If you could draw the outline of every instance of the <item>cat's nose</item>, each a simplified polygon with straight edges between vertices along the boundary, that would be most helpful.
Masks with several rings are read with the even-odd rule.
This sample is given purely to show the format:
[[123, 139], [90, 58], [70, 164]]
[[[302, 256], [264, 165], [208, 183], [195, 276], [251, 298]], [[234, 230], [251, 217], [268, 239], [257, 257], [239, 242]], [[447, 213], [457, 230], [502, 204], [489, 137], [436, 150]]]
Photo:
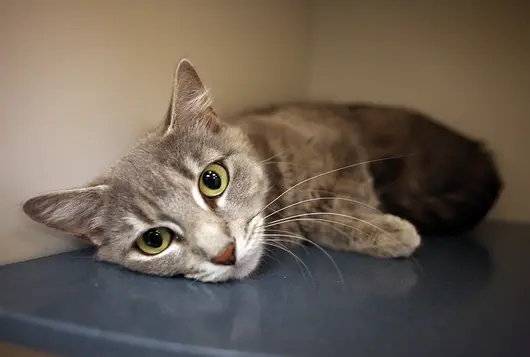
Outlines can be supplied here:
[[222, 253], [217, 256], [211, 260], [213, 264], [224, 265], [234, 265], [236, 261], [235, 250], [235, 244], [233, 243], [229, 243], [226, 247], [222, 252]]

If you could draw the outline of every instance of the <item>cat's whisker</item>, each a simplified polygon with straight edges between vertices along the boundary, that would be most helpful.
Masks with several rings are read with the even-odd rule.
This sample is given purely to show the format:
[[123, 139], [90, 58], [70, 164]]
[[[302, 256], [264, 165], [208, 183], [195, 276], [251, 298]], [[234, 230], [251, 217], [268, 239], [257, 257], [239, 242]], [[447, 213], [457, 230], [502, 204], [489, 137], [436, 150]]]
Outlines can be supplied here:
[[268, 162], [273, 159], [278, 157], [289, 151], [289, 149], [287, 149], [275, 155], [268, 157], [270, 158], [265, 159], [258, 163], [259, 164], [263, 164]]
[[[375, 211], [380, 214], [384, 214], [383, 212], [374, 207], [363, 202], [344, 197], [315, 197], [297, 202], [276, 210], [265, 217], [265, 219], [277, 214], [285, 218], [267, 223], [271, 224], [279, 222], [282, 223], [287, 223], [289, 218], [300, 217], [306, 215], [323, 214], [338, 215], [340, 214], [330, 212], [316, 213], [312, 213], [288, 217], [283, 216], [279, 212], [302, 203], [321, 200], [336, 198], [340, 200], [361, 204]], [[308, 181], [324, 175], [344, 169], [372, 162], [398, 158], [414, 155], [414, 153], [410, 154], [365, 161], [357, 164], [349, 165], [323, 173], [317, 175], [302, 181], [298, 183], [286, 190], [269, 203], [260, 213], [271, 205], [287, 192]], [[353, 219], [364, 223], [382, 232], [395, 243], [403, 247], [404, 245], [381, 228], [370, 222], [356, 217], [344, 215], [351, 219]], [[355, 227], [349, 226], [352, 228], [368, 237], [371, 242], [375, 243], [374, 241], [375, 237]], [[345, 232], [338, 230], [344, 237], [349, 237]], [[320, 192], [317, 190], [307, 190], [311, 192]], [[339, 223], [334, 220], [329, 223]], [[269, 227], [266, 223], [264, 226]], [[322, 192], [327, 192], [325, 191], [319, 191]]]
[[[261, 232], [261, 236], [267, 238], [267, 241], [274, 240], [270, 238], [273, 238], [278, 237], [283, 234], [283, 237], [300, 237], [300, 235], [298, 235], [292, 232], [284, 230], [277, 230], [279, 229], [273, 230], [268, 229], [266, 230], [262, 230]], [[298, 241], [297, 244], [302, 245]]]
[[[299, 239], [303, 241], [309, 241], [308, 239], [299, 235], [289, 234], [281, 235], [283, 234], [277, 235], [271, 234], [275, 237], [290, 238], [290, 242], [294, 243], [292, 239]], [[376, 248], [374, 247], [383, 248], [392, 245], [390, 242], [385, 244], [371, 245], [368, 244], [362, 245], [361, 244], [362, 248]], [[413, 263], [417, 266], [420, 271], [420, 273], [424, 274], [424, 273], [423, 269], [419, 263], [413, 256], [409, 257]], [[275, 231], [281, 232], [290, 233], [289, 231], [281, 230], [271, 230], [277, 232]], [[344, 234], [346, 238], [350, 237], [344, 232], [340, 230], [339, 231], [339, 232]], [[342, 223], [340, 222], [333, 221], [331, 222], [338, 223]], [[330, 225], [332, 228], [336, 228], [334, 227], [333, 227]], [[267, 234], [264, 235], [267, 236]], [[321, 222], [324, 223], [326, 222]]]
[[267, 233], [271, 233], [275, 232], [279, 233], [294, 234], [293, 232], [285, 230], [274, 229], [270, 230], [268, 229], [262, 232]]
[[276, 220], [264, 225], [266, 227], [271, 224], [278, 223], [283, 223], [288, 220], [292, 218], [306, 217], [322, 215], [328, 215], [336, 217], [346, 218], [363, 223], [372, 227], [387, 235], [390, 235], [385, 230], [378, 226], [370, 222], [354, 216], [343, 214], [332, 212], [311, 212], [307, 213], [299, 214]]
[[[277, 241], [273, 238], [282, 238], [294, 244], [298, 244], [306, 249], [307, 249], [300, 241], [309, 243], [315, 246], [325, 254], [330, 260], [334, 266], [337, 271], [341, 283], [343, 283], [343, 278], [342, 273], [340, 269], [332, 257], [321, 247], [319, 245], [300, 235], [295, 234], [291, 232], [282, 230], [266, 230], [263, 234], [264, 237], [268, 237], [266, 241]], [[272, 232], [273, 231], [286, 233], [284, 234], [271, 234], [266, 232]]]
[[296, 233], [292, 232], [292, 231], [276, 229], [267, 229], [263, 231], [263, 234], [268, 234], [273, 233], [271, 234], [278, 233], [291, 234], [296, 235]]
[[[336, 224], [350, 228], [361, 233], [367, 237], [371, 239], [372, 237], [367, 233], [363, 231], [359, 228], [345, 223], [327, 219], [319, 218], [294, 218], [294, 219], [287, 221], [272, 224], [266, 227], [267, 230], [269, 227], [276, 226], [282, 224], [298, 221], [308, 221], [320, 223], [321, 222], [333, 223]], [[350, 236], [345, 233], [346, 232], [340, 231], [344, 233], [344, 237], [351, 238]]]
[[342, 283], [340, 284], [344, 283], [344, 280], [342, 272], [333, 258], [327, 251], [318, 244], [304, 237], [297, 235], [289, 235], [290, 237], [291, 238], [300, 240], [308, 243], [314, 246], [327, 256], [327, 257], [331, 262], [336, 270], [339, 277], [339, 281]]
[[[269, 228], [264, 231], [265, 233], [272, 232], [282, 233], [293, 234], [291, 231], [288, 231], [280, 229], [269, 229]], [[322, 224], [324, 224], [338, 230], [340, 233], [344, 234], [345, 237], [349, 237], [346, 232], [342, 231], [339, 229], [328, 223], [322, 222]], [[335, 222], [334, 220], [333, 222]]]
[[279, 242], [275, 242], [268, 240], [270, 241], [265, 241], [262, 243], [266, 246], [269, 246], [277, 248], [286, 252], [292, 256], [297, 262], [297, 263], [302, 265], [305, 268], [311, 279], [313, 279], [313, 276], [308, 266], [304, 263], [302, 259], [298, 257], [298, 256], [285, 246]]
[[[271, 222], [263, 227], [266, 228], [295, 221], [322, 221], [341, 225], [346, 226], [359, 232], [368, 237], [370, 241], [374, 243], [372, 246], [364, 246], [367, 247], [381, 247], [390, 246], [392, 243], [382, 244], [375, 244], [373, 236], [356, 227], [336, 221], [317, 218], [303, 218], [314, 214], [308, 213], [293, 216]], [[370, 225], [379, 230], [383, 233], [391, 240], [396, 244], [402, 247], [406, 246], [393, 237], [387, 232], [381, 228], [364, 220], [358, 219], [359, 220]], [[333, 215], [344, 216], [348, 217], [355, 218], [347, 215], [335, 214], [331, 214]], [[415, 262], [420, 269], [419, 263]], [[415, 260], [412, 256], [410, 260]], [[345, 238], [349, 236], [345, 234]]]
[[[332, 225], [331, 223], [338, 224], [343, 226], [348, 227], [362, 234], [370, 239], [373, 237], [359, 228], [354, 226], [332, 220], [325, 219], [319, 218], [299, 218], [292, 221], [308, 221], [317, 222], [328, 226], [346, 238], [348, 239], [352, 238], [347, 233]], [[293, 234], [291, 231], [275, 229], [271, 229], [267, 227], [263, 226], [259, 227], [254, 228], [257, 229], [266, 228], [260, 232], [263, 234], [269, 232], [278, 232], [282, 233]], [[287, 222], [281, 222], [277, 224], [273, 224], [270, 226], [275, 226], [284, 223], [289, 223]]]
[[413, 155], [412, 153], [407, 155], [402, 155], [383, 158], [378, 159], [368, 160], [354, 164], [347, 165], [318, 174], [303, 180], [292, 186], [284, 191], [280, 194], [274, 199], [265, 206], [258, 214], [260, 213], [279, 199], [286, 194], [297, 187], [307, 182], [326, 175], [343, 170], [355, 167], [362, 165], [381, 161], [394, 159], [401, 158]]
[[290, 235], [279, 234], [275, 233], [270, 233], [272, 234], [264, 234], [263, 236], [267, 241], [278, 242], [285, 242], [293, 244], [302, 247], [307, 253], [307, 247], [305, 247], [303, 243], [290, 239], [291, 238], [296, 238], [296, 236]]
[[[282, 217], [284, 217], [286, 216], [280, 213], [275, 213]], [[274, 208], [268, 208], [272, 210]]]
[[[273, 229], [267, 229], [262, 232], [262, 234], [263, 236], [268, 237], [277, 235], [278, 233], [281, 234], [292, 235], [299, 236], [301, 235], [296, 235], [296, 234], [290, 231], [285, 230]], [[297, 242], [300, 246], [301, 245], [306, 251], [307, 249], [304, 245]]]
[[[277, 237], [281, 237], [295, 239], [305, 242], [309, 242], [308, 243], [313, 245], [323, 252], [330, 260], [334, 266], [334, 267], [337, 271], [341, 283], [343, 283], [343, 277], [342, 273], [340, 269], [333, 258], [325, 251], [326, 250], [316, 243], [304, 237], [299, 235], [293, 234], [287, 231], [283, 231], [289, 233], [287, 234], [274, 234], [271, 236]], [[278, 230], [276, 231], [280, 231], [282, 230]]]
[[[273, 239], [276, 238], [290, 238], [295, 237], [297, 236], [282, 234], [271, 233], [269, 234], [264, 234], [263, 237], [264, 237], [268, 240], [266, 241], [283, 241], [283, 239]], [[292, 243], [303, 247], [304, 246], [302, 243], [290, 241], [290, 242], [294, 242]]]
[[268, 258], [273, 258], [275, 260], [279, 262], [279, 260], [273, 253], [269, 246], [264, 246], [264, 256]]
[[333, 199], [346, 201], [359, 204], [367, 207], [374, 210], [379, 213], [382, 214], [384, 213], [382, 212], [376, 208], [361, 201], [356, 200], [344, 197], [340, 197], [330, 196], [328, 197], [320, 197], [307, 199], [300, 201], [294, 203], [279, 209], [275, 211], [264, 217], [264, 219], [266, 219], [275, 214], [291, 207], [305, 203], [322, 200], [331, 200]]
[[[352, 239], [352, 236], [347, 233], [343, 230], [340, 229], [334, 225], [330, 223], [325, 220], [322, 220], [318, 222], [319, 224], [327, 226], [339, 234], [347, 239]], [[356, 227], [354, 227], [355, 232], [359, 232], [364, 235], [369, 237], [370, 239], [370, 235], [366, 233], [361, 229]], [[337, 220], [332, 222], [337, 223]]]

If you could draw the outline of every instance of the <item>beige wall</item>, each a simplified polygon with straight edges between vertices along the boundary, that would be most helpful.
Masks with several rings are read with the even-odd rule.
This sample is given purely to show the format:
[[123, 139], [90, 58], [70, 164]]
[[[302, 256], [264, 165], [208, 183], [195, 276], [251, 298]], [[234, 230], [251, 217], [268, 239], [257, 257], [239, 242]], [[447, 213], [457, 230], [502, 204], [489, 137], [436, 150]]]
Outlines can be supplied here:
[[212, 89], [220, 113], [246, 105], [279, 100], [297, 99], [306, 94], [311, 98], [343, 100], [370, 100], [411, 105], [434, 115], [462, 131], [486, 138], [497, 153], [508, 186], [493, 216], [513, 220], [530, 220], [530, 191], [525, 187], [530, 178], [530, 167], [524, 158], [530, 151], [530, 119], [530, 21], [526, 21], [524, 1], [487, 2], [463, 1], [409, 0], [398, 5], [396, 1], [282, 0], [155, 0], [96, 0], [0, 0], [0, 197], [0, 264], [56, 252], [79, 246], [78, 240], [32, 224], [20, 211], [20, 204], [28, 197], [39, 192], [83, 184], [121, 154], [146, 127], [159, 120], [165, 111], [171, 84], [171, 75], [178, 58], [186, 56], [193, 60], [205, 81]]
[[530, 152], [530, 22], [528, 6], [525, 1], [423, 0], [396, 1], [392, 0], [340, 1], [335, 0], [315, 0], [313, 4], [312, 45], [312, 60], [310, 72], [309, 93], [310, 98], [342, 100], [366, 100], [409, 105], [430, 113], [457, 129], [486, 139], [497, 153], [499, 162], [505, 178], [506, 189], [492, 216], [500, 219], [530, 221], [530, 166], [528, 157]]
[[309, 49], [309, 8], [304, 0], [222, 0], [155, 1], [143, 0], [78, 0], [0, 0], [0, 167], [2, 172], [0, 176], [0, 263], [53, 253], [80, 245], [77, 240], [50, 230], [45, 234], [21, 214], [20, 204], [31, 195], [44, 191], [83, 184], [107, 165], [132, 143], [134, 137], [146, 127], [161, 119], [169, 99], [173, 70], [180, 56], [187, 56], [195, 63], [207, 85], [211, 86], [220, 113], [242, 105], [298, 97], [304, 93]]

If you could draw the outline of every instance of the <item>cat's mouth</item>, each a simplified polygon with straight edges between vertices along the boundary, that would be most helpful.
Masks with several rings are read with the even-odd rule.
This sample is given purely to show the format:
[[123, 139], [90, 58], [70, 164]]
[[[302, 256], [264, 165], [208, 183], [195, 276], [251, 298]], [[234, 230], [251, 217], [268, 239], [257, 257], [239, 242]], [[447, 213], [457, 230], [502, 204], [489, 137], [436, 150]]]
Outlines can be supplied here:
[[220, 282], [232, 280], [238, 280], [248, 278], [257, 268], [260, 264], [264, 249], [262, 241], [262, 233], [254, 228], [262, 223], [261, 217], [256, 217], [255, 223], [250, 222], [246, 236], [242, 239], [236, 240], [236, 257], [234, 265], [218, 265], [211, 263], [206, 263], [202, 266], [200, 271], [186, 275], [185, 277], [203, 282]]

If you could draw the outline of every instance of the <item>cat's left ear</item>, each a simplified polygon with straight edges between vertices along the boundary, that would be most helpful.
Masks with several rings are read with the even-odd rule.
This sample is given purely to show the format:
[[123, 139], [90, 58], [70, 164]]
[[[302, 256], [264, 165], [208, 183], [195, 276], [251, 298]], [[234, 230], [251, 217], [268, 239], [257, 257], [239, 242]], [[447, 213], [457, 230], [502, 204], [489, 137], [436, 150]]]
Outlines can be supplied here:
[[217, 115], [212, 106], [212, 99], [208, 90], [202, 82], [197, 72], [191, 62], [187, 59], [182, 59], [178, 65], [174, 75], [172, 99], [170, 105], [167, 115], [166, 123], [168, 131], [180, 128], [186, 128], [199, 126], [214, 131], [218, 131], [220, 123]]

